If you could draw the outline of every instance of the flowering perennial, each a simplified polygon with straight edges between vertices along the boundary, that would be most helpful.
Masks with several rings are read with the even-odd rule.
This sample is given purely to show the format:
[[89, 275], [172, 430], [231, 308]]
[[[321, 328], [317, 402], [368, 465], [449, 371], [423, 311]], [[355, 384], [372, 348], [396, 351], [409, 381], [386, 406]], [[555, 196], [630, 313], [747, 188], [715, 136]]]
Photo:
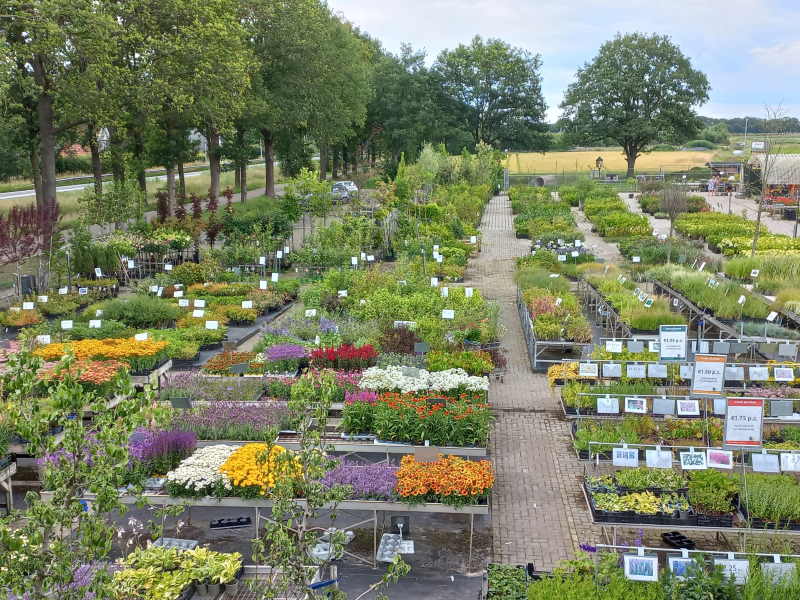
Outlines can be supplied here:
[[275, 445], [270, 448], [264, 443], [252, 443], [242, 446], [232, 453], [219, 470], [228, 478], [234, 486], [241, 488], [256, 486], [259, 493], [265, 495], [275, 486], [278, 477], [297, 476], [303, 471], [297, 462], [293, 464], [279, 457], [286, 452], [285, 448]]
[[473, 461], [453, 456], [441, 456], [435, 463], [418, 462], [413, 455], [404, 455], [401, 460], [401, 465], [397, 473], [397, 484], [396, 491], [401, 498], [414, 499], [421, 501], [440, 501], [444, 503], [460, 505], [473, 503], [479, 498], [486, 495], [493, 486], [495, 477], [489, 460]]
[[396, 474], [398, 467], [383, 463], [369, 464], [363, 464], [345, 459], [341, 459], [336, 467], [327, 473], [322, 480], [323, 485], [330, 487], [337, 485], [350, 485], [353, 490], [352, 497], [361, 499], [388, 500], [392, 498], [397, 481]]
[[219, 470], [238, 447], [227, 445], [214, 445], [200, 448], [190, 456], [183, 460], [177, 468], [167, 473], [168, 490], [174, 495], [200, 495], [220, 487], [225, 490], [232, 490], [230, 478]]
[[311, 356], [311, 365], [316, 368], [357, 369], [368, 367], [374, 364], [378, 354], [374, 347], [368, 344], [363, 346], [357, 347], [348, 344], [344, 344], [335, 348], [319, 348], [312, 351]]
[[367, 369], [363, 372], [359, 385], [362, 389], [368, 389], [382, 391], [391, 391], [395, 390], [405, 393], [425, 391], [437, 391], [446, 392], [459, 389], [470, 391], [489, 391], [489, 381], [487, 377], [469, 376], [463, 369], [451, 369], [443, 371], [431, 372], [424, 369], [415, 369], [407, 367], [390, 366], [385, 368], [373, 367]]
[[49, 361], [58, 360], [69, 351], [73, 352], [78, 359], [117, 359], [121, 360], [154, 356], [163, 351], [167, 346], [167, 342], [150, 340], [137, 341], [133, 338], [107, 338], [98, 340], [92, 339], [87, 339], [65, 343], [51, 343], [36, 349], [33, 354]]

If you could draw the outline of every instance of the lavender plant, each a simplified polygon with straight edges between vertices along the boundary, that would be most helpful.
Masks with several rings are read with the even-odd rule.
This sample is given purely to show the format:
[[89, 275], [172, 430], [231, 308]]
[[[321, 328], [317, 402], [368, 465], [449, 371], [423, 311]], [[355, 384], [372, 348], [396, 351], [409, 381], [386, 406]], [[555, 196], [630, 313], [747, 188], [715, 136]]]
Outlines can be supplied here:
[[176, 414], [172, 422], [173, 428], [191, 432], [201, 440], [263, 440], [267, 432], [274, 427], [284, 429], [288, 428], [288, 411], [285, 402], [273, 401], [264, 401], [256, 403], [228, 402], [213, 402]]

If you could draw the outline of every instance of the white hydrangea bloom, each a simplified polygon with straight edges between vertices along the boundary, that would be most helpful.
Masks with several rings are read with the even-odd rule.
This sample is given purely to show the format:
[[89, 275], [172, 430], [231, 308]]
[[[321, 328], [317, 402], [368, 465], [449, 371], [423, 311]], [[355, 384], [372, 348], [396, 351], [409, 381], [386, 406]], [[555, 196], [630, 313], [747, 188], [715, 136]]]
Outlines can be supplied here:
[[443, 371], [430, 372], [423, 369], [413, 369], [397, 366], [390, 366], [385, 368], [373, 367], [366, 369], [363, 373], [359, 384], [359, 388], [380, 391], [386, 391], [397, 390], [402, 393], [411, 393], [431, 390], [439, 392], [445, 392], [461, 387], [471, 391], [487, 391], [489, 387], [489, 379], [485, 377], [470, 376], [462, 369], [451, 369]]

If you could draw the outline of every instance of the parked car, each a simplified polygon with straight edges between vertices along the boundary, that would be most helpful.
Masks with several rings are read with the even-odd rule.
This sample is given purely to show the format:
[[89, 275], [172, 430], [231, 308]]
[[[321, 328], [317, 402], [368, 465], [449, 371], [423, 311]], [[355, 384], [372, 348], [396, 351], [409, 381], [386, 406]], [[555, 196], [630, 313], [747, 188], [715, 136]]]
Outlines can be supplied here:
[[345, 184], [348, 182], [335, 182], [332, 187], [332, 194], [334, 202], [344, 202], [349, 201], [350, 197], [350, 192], [349, 188]]
[[356, 193], [359, 191], [357, 185], [352, 181], [341, 181], [343, 182], [338, 182], [344, 185], [348, 190], [348, 191], [351, 195]]

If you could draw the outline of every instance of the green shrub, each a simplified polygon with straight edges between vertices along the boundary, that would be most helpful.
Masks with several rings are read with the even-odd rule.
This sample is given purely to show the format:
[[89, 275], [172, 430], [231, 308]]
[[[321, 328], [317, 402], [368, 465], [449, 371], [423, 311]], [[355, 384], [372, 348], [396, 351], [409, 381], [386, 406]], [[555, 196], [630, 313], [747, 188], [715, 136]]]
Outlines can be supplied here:
[[685, 148], [699, 148], [714, 149], [718, 146], [709, 140], [697, 139], [695, 140], [691, 140], [685, 143]]
[[159, 328], [166, 327], [183, 313], [179, 307], [165, 300], [158, 298], [138, 295], [133, 297], [111, 300], [102, 304], [103, 318], [121, 322], [130, 327], [146, 329], [147, 328]]

